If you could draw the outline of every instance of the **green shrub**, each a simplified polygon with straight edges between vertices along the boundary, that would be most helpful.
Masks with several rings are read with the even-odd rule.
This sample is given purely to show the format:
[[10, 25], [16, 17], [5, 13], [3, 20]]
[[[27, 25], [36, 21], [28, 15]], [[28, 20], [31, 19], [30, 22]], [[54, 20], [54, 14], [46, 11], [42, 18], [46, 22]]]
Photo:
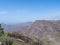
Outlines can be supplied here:
[[0, 37], [0, 41], [1, 41], [3, 45], [12, 45], [13, 41], [10, 37], [6, 36], [5, 37], [4, 35]]

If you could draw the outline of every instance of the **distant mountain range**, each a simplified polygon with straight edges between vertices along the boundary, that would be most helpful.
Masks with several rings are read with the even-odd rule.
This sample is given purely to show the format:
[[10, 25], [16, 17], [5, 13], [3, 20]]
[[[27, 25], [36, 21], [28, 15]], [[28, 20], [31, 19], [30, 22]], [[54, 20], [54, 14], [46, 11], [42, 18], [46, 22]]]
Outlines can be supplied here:
[[17, 31], [18, 31], [24, 27], [24, 28], [32, 23], [33, 22], [24, 22], [26, 23], [22, 23], [10, 24], [6, 24], [2, 23], [2, 27], [3, 27], [5, 32]]
[[2, 26], [3, 26], [5, 31], [7, 32], [12, 31], [17, 31], [19, 34], [21, 32], [27, 35], [38, 37], [41, 37], [39, 38], [47, 40], [52, 41], [53, 45], [60, 45], [60, 20], [47, 20], [49, 21], [45, 20], [35, 20], [37, 21], [33, 22], [22, 23], [10, 25], [2, 24]]

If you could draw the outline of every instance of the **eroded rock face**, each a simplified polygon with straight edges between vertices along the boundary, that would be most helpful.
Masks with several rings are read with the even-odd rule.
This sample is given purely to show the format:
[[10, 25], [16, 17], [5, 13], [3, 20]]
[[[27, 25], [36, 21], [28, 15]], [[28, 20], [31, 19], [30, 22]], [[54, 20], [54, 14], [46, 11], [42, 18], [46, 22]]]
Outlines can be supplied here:
[[58, 39], [59, 38], [55, 38], [59, 36], [56, 36], [56, 34], [60, 34], [60, 21], [36, 21], [34, 22], [25, 29], [27, 30], [23, 32], [28, 35], [32, 35], [38, 37], [42, 38], [40, 39], [45, 39], [51, 41], [53, 45], [59, 45], [60, 44], [60, 40], [59, 42], [60, 38]]

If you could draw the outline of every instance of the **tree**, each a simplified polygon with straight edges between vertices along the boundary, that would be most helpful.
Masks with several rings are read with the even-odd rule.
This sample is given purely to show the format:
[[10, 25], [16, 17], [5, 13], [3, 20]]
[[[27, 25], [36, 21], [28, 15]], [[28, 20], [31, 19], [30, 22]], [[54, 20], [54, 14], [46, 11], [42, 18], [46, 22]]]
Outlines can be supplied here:
[[1, 37], [4, 33], [4, 31], [0, 23], [0, 35]]

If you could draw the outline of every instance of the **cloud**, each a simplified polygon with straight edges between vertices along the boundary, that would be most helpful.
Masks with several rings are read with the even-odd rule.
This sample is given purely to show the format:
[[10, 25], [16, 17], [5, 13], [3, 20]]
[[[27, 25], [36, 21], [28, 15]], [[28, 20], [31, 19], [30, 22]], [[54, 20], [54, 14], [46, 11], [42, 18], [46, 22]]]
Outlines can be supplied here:
[[50, 16], [45, 17], [52, 20], [60, 20], [60, 11], [55, 12], [48, 15]]
[[58, 12], [57, 12], [53, 18], [53, 19], [58, 20], [60, 20], [60, 11]]
[[0, 14], [8, 14], [8, 11], [0, 11]]

